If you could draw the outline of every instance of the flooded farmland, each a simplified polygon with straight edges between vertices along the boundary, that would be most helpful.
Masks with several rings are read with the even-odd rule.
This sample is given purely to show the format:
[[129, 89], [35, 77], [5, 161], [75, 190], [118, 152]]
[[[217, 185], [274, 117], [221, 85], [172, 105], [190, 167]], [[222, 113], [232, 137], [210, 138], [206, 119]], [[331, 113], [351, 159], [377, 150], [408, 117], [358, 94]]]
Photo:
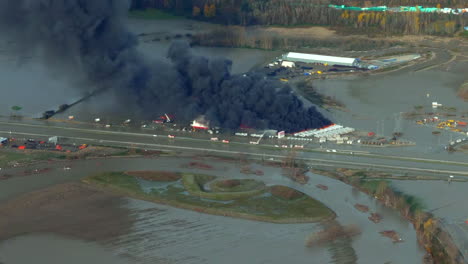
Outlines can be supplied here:
[[[446, 130], [441, 131], [441, 135], [432, 135], [433, 128], [416, 125], [415, 120], [399, 120], [400, 113], [413, 111], [415, 106], [420, 105], [430, 109], [431, 102], [436, 101], [446, 106], [455, 107], [459, 114], [468, 112], [468, 104], [456, 96], [456, 91], [463, 82], [465, 77], [462, 73], [467, 64], [462, 62], [455, 62], [450, 69], [433, 69], [425, 71], [401, 70], [393, 73], [362, 77], [357, 77], [342, 79], [316, 80], [315, 85], [320, 92], [334, 97], [345, 104], [349, 112], [334, 111], [329, 114], [335, 122], [366, 131], [372, 131], [381, 135], [391, 135], [400, 126], [404, 138], [416, 142], [415, 146], [404, 147], [404, 153], [415, 157], [451, 160], [466, 161], [466, 154], [454, 153], [448, 153], [444, 148], [450, 140], [466, 137], [458, 133]], [[375, 150], [379, 152], [394, 155], [400, 151], [392, 148]]]
[[[409, 222], [399, 217], [398, 213], [382, 207], [371, 198], [338, 181], [323, 176], [310, 174], [311, 184], [299, 185], [285, 179], [278, 168], [258, 166], [265, 172], [265, 176], [251, 176], [270, 185], [281, 184], [296, 188], [325, 204], [337, 214], [337, 221], [343, 225], [356, 224], [363, 232], [353, 239], [344, 239], [328, 245], [312, 248], [305, 247], [306, 238], [321, 228], [320, 224], [272, 224], [203, 214], [142, 201], [93, 192], [89, 199], [85, 199], [79, 194], [73, 199], [60, 201], [60, 206], [42, 204], [30, 212], [18, 209], [13, 216], [24, 221], [15, 222], [8, 234], [13, 235], [0, 243], [0, 263], [88, 263], [92, 262], [109, 263], [332, 263], [421, 263], [424, 252], [417, 244], [415, 231]], [[334, 111], [326, 114], [337, 123], [388, 135], [394, 132], [395, 114], [411, 110], [416, 105], [428, 105], [434, 100], [462, 111], [467, 111], [467, 105], [456, 96], [456, 89], [463, 81], [466, 63], [457, 62], [449, 67], [432, 69], [425, 71], [399, 71], [389, 74], [337, 80], [321, 80], [314, 83], [321, 92], [335, 97], [346, 105], [350, 112]], [[46, 174], [12, 178], [0, 182], [0, 203], [20, 197], [27, 199], [28, 193], [59, 184], [75, 183], [91, 173], [114, 170], [158, 170], [199, 172], [229, 178], [240, 178], [239, 165], [216, 161], [214, 171], [190, 170], [180, 167], [192, 158], [132, 158], [78, 161], [39, 165], [55, 168]], [[71, 82], [59, 73], [51, 73], [40, 64], [37, 58], [24, 57], [19, 60], [8, 55], [8, 47], [4, 47], [0, 57], [0, 77], [12, 92], [0, 98], [0, 114], [9, 115], [11, 104], [23, 105], [24, 114], [33, 115], [80, 97], [81, 93], [75, 87], [83, 84]], [[394, 184], [404, 191], [424, 199], [437, 216], [445, 219], [451, 233], [462, 233], [465, 207], [461, 204], [462, 196], [453, 196], [455, 192], [462, 195], [465, 185], [452, 185], [447, 188], [446, 183], [425, 183], [405, 181]], [[154, 22], [130, 21], [129, 26], [136, 34], [149, 33], [159, 41], [142, 41], [139, 48], [148, 58], [163, 60], [170, 43], [166, 36], [193, 34], [208, 29], [211, 25], [182, 20], [174, 22]], [[417, 127], [413, 122], [402, 121], [405, 138], [418, 142], [416, 146], [405, 148], [405, 155], [417, 157], [446, 159], [466, 161], [466, 154], [449, 154], [442, 147], [457, 134], [445, 131], [439, 136], [432, 135], [429, 127]], [[233, 60], [233, 73], [242, 73], [268, 62], [281, 53], [275, 52], [241, 49], [195, 47], [194, 52], [208, 57], [223, 56]], [[114, 111], [106, 95], [93, 99], [69, 112], [74, 115], [89, 119], [97, 112]], [[372, 212], [377, 212], [384, 217], [378, 225], [370, 222], [367, 214], [354, 209], [356, 203], [368, 205]], [[378, 234], [381, 230], [395, 229], [405, 241], [396, 244]], [[54, 215], [50, 213], [65, 209], [60, 216], [64, 224], [59, 229], [54, 225], [38, 225], [48, 221], [54, 224]], [[379, 149], [375, 151], [398, 156], [400, 149]], [[62, 191], [52, 190], [50, 196], [65, 197]], [[434, 198], [433, 193], [440, 190], [444, 192], [443, 199]], [[316, 189], [316, 183], [330, 187], [327, 191]], [[11, 174], [20, 173], [25, 167], [7, 170]], [[11, 222], [0, 222], [0, 238], [2, 225], [10, 228]], [[83, 217], [90, 209], [93, 218]], [[92, 204], [106, 205], [104, 209]], [[63, 167], [72, 167], [66, 172]]]
[[[421, 263], [424, 252], [417, 244], [415, 233], [410, 223], [400, 218], [396, 212], [383, 208], [370, 198], [354, 190], [350, 186], [329, 178], [312, 174], [310, 184], [302, 186], [284, 178], [278, 168], [254, 165], [266, 172], [264, 176], [251, 176], [270, 185], [281, 184], [296, 188], [322, 202], [337, 214], [337, 221], [342, 225], [357, 224], [362, 230], [362, 234], [354, 239], [310, 249], [305, 247], [305, 239], [312, 233], [320, 229], [319, 224], [273, 224], [204, 214], [132, 199], [110, 198], [105, 195], [98, 201], [109, 201], [111, 206], [100, 214], [97, 206], [91, 212], [97, 219], [102, 218], [107, 224], [98, 226], [101, 235], [93, 238], [93, 225], [85, 225], [85, 235], [73, 230], [74, 226], [80, 225], [80, 221], [90, 221], [85, 217], [73, 216], [73, 221], [57, 212], [64, 228], [59, 230], [54, 226], [45, 226], [39, 231], [29, 227], [32, 234], [13, 241], [6, 241], [0, 248], [0, 257], [4, 250], [15, 251], [38, 238], [46, 240], [45, 245], [65, 239], [72, 243], [86, 243], [76, 248], [84, 254], [101, 254], [104, 259], [109, 258], [109, 264], [112, 258], [117, 256], [123, 263], [130, 258], [133, 263], [235, 263], [243, 262], [256, 263], [283, 263], [287, 261], [297, 263], [350, 263], [349, 260], [355, 259], [354, 263], [378, 263], [382, 261], [390, 261], [394, 263]], [[51, 173], [25, 177], [14, 177], [0, 183], [0, 200], [13, 199], [22, 194], [25, 200], [29, 192], [58, 183], [74, 182], [92, 172], [115, 170], [154, 170], [185, 171], [179, 167], [191, 158], [161, 158], [155, 159], [143, 158], [119, 159], [76, 161], [70, 164], [57, 163]], [[216, 161], [214, 170], [200, 172], [219, 176], [223, 178], [239, 178], [240, 165]], [[67, 204], [67, 199], [59, 202], [63, 207], [76, 206], [72, 211], [82, 212], [79, 207], [86, 207], [93, 201], [93, 197], [101, 197], [99, 193], [89, 191], [89, 199], [84, 200], [78, 195]], [[368, 214], [357, 211], [353, 206], [356, 202], [368, 205], [371, 210], [383, 215], [382, 223], [374, 224], [367, 219]], [[392, 228], [402, 235], [404, 243], [393, 244], [389, 239], [380, 236], [377, 232]], [[62, 234], [68, 234], [67, 238], [34, 234], [38, 231], [48, 234], [58, 231]], [[53, 221], [53, 217], [42, 214], [41, 220], [35, 220], [34, 216], [28, 217], [31, 221]], [[325, 184], [330, 188], [327, 192], [316, 188], [314, 184]], [[22, 229], [21, 223], [10, 225], [11, 230]], [[14, 212], [12, 217], [28, 213], [20, 210]], [[73, 167], [70, 171], [63, 171], [64, 165]], [[117, 225], [123, 228], [124, 233], [114, 229]], [[120, 216], [114, 221], [110, 220], [114, 214]], [[1, 258], [7, 263], [21, 263]], [[28, 181], [26, 189], [18, 188]], [[111, 203], [112, 199], [118, 199], [119, 202]], [[48, 210], [38, 206], [38, 210]], [[79, 242], [84, 240], [94, 243]], [[27, 234], [28, 228], [23, 227]], [[77, 237], [69, 236], [74, 233]]]

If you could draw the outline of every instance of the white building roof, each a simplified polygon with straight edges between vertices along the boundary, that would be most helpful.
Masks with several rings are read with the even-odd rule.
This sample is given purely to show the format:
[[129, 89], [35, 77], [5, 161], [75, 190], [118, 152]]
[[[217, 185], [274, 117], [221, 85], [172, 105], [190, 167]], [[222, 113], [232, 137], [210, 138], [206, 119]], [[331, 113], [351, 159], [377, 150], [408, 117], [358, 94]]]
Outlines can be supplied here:
[[327, 61], [331, 63], [332, 64], [352, 64], [357, 60], [354, 58], [340, 57], [312, 54], [289, 52], [286, 56], [287, 59], [291, 59], [302, 60], [300, 59], [306, 60], [323, 61]]

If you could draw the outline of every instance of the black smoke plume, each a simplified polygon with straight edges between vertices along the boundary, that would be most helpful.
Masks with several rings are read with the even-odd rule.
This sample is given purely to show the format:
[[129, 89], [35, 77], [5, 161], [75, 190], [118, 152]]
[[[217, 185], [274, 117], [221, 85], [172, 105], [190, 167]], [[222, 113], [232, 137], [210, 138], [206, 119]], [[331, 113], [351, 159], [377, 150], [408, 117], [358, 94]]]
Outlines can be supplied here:
[[137, 38], [126, 29], [125, 22], [129, 5], [127, 0], [0, 0], [0, 28], [2, 33], [18, 43], [17, 51], [23, 53], [40, 53], [48, 67], [56, 71], [63, 71], [70, 79], [84, 81], [93, 89], [112, 89], [123, 101], [118, 105], [137, 106], [141, 114], [148, 118], [152, 118], [162, 113], [173, 113], [178, 120], [189, 121], [203, 114], [214, 125], [235, 130], [241, 125], [258, 128], [266, 128], [293, 131], [320, 127], [331, 123], [313, 107], [305, 108], [302, 103], [292, 92], [290, 88], [278, 82], [265, 80], [263, 76], [253, 74], [248, 76], [230, 74], [231, 61], [223, 59], [210, 59], [192, 55], [189, 45], [185, 43], [174, 43], [170, 48], [168, 53], [171, 63], [147, 60], [137, 50]]

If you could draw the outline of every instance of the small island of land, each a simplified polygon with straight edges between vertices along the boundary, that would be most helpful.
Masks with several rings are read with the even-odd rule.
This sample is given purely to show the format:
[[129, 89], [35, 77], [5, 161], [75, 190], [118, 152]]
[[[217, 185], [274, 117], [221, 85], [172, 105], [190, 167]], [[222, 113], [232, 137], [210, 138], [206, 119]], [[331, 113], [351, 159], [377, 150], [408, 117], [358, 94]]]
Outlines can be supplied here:
[[297, 190], [284, 186], [279, 185], [268, 187], [262, 182], [251, 179], [219, 179], [215, 176], [194, 174], [154, 171], [134, 171], [130, 172], [106, 172], [86, 177], [83, 182], [134, 198], [154, 202], [205, 213], [261, 221], [279, 223], [292, 223], [315, 222], [335, 218], [335, 213], [318, 201]]

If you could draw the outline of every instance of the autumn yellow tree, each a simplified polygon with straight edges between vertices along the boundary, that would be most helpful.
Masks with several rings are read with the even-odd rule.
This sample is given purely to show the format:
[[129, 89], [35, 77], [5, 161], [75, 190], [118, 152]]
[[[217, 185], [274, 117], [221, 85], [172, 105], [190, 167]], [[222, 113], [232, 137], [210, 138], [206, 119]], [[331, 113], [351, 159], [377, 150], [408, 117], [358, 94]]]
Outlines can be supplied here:
[[214, 17], [216, 14], [216, 6], [214, 4], [208, 5], [210, 4], [205, 4], [204, 9], [204, 16], [207, 18]]
[[454, 33], [456, 28], [455, 25], [456, 27], [455, 21], [446, 21], [444, 25], [445, 33], [452, 34]]
[[208, 18], [210, 13], [210, 8], [208, 4], [206, 3], [204, 6], [203, 12], [204, 16]]
[[435, 221], [431, 218], [425, 222], [423, 226], [424, 228], [424, 234], [427, 239], [430, 239], [432, 236], [435, 230]]
[[346, 9], [341, 15], [342, 18], [344, 19], [348, 19], [350, 16], [348, 11]]
[[195, 17], [200, 15], [201, 11], [201, 9], [197, 6], [193, 6], [192, 15], [193, 16]]
[[384, 29], [385, 29], [386, 21], [386, 17], [385, 13], [384, 13], [381, 18], [380, 23], [381, 28]]
[[212, 17], [216, 16], [216, 8], [215, 4], [211, 4], [209, 9], [210, 11], [211, 18]]
[[358, 15], [358, 16], [357, 20], [358, 26], [362, 26], [364, 21], [366, 17], [366, 13], [362, 12]]

